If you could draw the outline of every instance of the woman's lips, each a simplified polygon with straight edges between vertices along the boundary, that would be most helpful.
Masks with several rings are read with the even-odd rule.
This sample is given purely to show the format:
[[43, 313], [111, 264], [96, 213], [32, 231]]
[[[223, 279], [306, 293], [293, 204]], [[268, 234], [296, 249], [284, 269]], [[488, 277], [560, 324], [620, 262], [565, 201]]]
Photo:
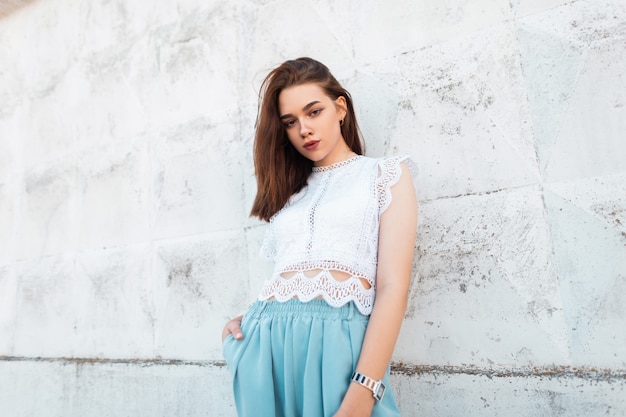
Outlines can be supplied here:
[[321, 140], [314, 140], [312, 141], [306, 142], [303, 146], [305, 149], [310, 150], [314, 150], [318, 145], [320, 141]]

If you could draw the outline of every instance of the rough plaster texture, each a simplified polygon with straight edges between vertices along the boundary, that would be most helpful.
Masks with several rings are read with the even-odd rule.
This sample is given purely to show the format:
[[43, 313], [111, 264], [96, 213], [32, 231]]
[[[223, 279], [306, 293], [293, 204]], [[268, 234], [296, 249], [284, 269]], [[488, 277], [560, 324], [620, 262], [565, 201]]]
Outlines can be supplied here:
[[4, 2], [0, 11], [0, 416], [235, 416], [227, 372], [222, 360], [219, 334], [224, 321], [252, 301], [270, 267], [256, 256], [265, 226], [247, 216], [255, 190], [251, 153], [257, 87], [268, 69], [288, 58], [309, 54], [325, 62], [353, 94], [370, 155], [413, 154], [419, 165], [420, 222], [409, 308], [394, 359], [392, 377], [404, 416], [626, 416], [626, 164], [626, 3], [616, 0], [354, 1], [174, 1], [41, 0], [32, 2]]

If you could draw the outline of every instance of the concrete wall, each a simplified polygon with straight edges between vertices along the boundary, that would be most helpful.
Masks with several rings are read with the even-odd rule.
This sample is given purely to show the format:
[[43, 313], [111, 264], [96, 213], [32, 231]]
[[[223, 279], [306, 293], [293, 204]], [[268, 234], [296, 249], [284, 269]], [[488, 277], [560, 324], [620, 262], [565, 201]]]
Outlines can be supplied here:
[[247, 217], [255, 189], [250, 153], [258, 87], [267, 70], [286, 59], [308, 54], [325, 62], [353, 93], [370, 155], [413, 154], [419, 165], [420, 222], [410, 306], [393, 362], [393, 380], [404, 416], [626, 416], [626, 82], [626, 6], [623, 1], [503, 0], [450, 1], [294, 0], [185, 1], [43, 0], [25, 3], [0, 19], [0, 416], [235, 416], [228, 376], [221, 357], [220, 334], [223, 322], [252, 301], [270, 267], [256, 256], [265, 226]]

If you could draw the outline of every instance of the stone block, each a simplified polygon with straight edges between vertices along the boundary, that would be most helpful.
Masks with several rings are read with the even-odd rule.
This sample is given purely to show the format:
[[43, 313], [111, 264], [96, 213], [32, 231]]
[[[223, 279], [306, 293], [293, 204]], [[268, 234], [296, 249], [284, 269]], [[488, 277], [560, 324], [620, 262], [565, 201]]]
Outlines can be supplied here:
[[156, 353], [159, 357], [191, 359], [221, 358], [221, 334], [223, 326], [234, 311], [239, 311], [249, 298], [247, 259], [247, 252], [244, 233], [236, 231], [225, 231], [194, 237], [160, 242], [155, 246], [154, 263], [155, 342]]
[[77, 231], [77, 247], [81, 249], [90, 249], [122, 245], [129, 245], [150, 240], [150, 185], [151, 163], [147, 145], [144, 140], [129, 141], [125, 143], [93, 148], [80, 154], [78, 163], [79, 171], [79, 207], [75, 222]]
[[27, 97], [31, 99], [44, 96], [52, 91], [71, 65], [79, 58], [82, 37], [85, 27], [80, 24], [65, 24], [69, 21], [79, 20], [79, 7], [52, 5], [48, 3], [34, 7], [26, 7], [22, 13], [17, 12], [7, 18], [2, 19], [1, 38], [9, 59], [2, 62], [11, 62], [13, 70], [10, 78], [6, 78], [8, 83], [15, 82], [13, 91], [19, 97]]
[[[624, 147], [624, 131], [626, 131], [626, 99], [623, 93], [626, 89], [626, 80], [624, 76], [626, 61], [624, 54], [624, 40], [608, 41], [587, 52], [585, 65], [582, 69], [576, 83], [576, 88], [570, 91], [571, 97], [566, 114], [561, 118], [561, 126], [554, 145], [550, 151], [550, 158], [546, 162], [545, 175], [546, 181], [559, 181], [613, 174], [624, 171], [624, 161], [626, 154]], [[598, 74], [602, 74], [602, 84], [598, 86]]]
[[626, 326], [626, 308], [622, 298], [626, 290], [626, 229], [624, 225], [626, 210], [626, 178], [623, 174], [563, 183], [549, 184], [545, 194], [545, 201], [550, 222], [556, 268], [559, 274], [559, 284], [563, 298], [563, 308], [566, 316], [568, 341], [572, 354], [572, 361], [577, 367], [582, 365], [620, 369], [626, 368]]
[[235, 128], [232, 124], [213, 125], [203, 118], [182, 125], [167, 131], [154, 141], [154, 160], [152, 177], [154, 198], [153, 217], [153, 236], [158, 238], [189, 234], [195, 234], [241, 227], [246, 220], [247, 213], [243, 203], [244, 197], [243, 175], [240, 157], [243, 153]]
[[239, 112], [237, 104], [238, 91], [237, 87], [239, 22], [235, 13], [236, 9], [225, 3], [213, 3], [213, 7], [202, 8], [193, 13], [187, 14], [172, 22], [157, 26], [151, 32], [145, 47], [136, 52], [142, 56], [131, 79], [136, 88], [139, 101], [145, 109], [148, 122], [153, 129], [159, 130], [177, 125], [201, 117], [207, 117], [214, 123], [232, 122]]
[[[473, 34], [465, 38], [453, 40], [382, 62], [374, 67], [377, 79], [393, 90], [388, 95], [396, 95], [396, 102], [389, 106], [383, 98], [382, 115], [390, 126], [389, 143], [384, 151], [388, 154], [412, 153], [420, 168], [420, 174], [416, 182], [418, 195], [422, 200], [504, 189], [538, 183], [539, 174], [532, 133], [526, 122], [528, 115], [523, 77], [515, 43], [515, 32], [512, 26], [503, 24]], [[370, 114], [377, 114], [377, 100], [370, 100], [369, 105], [374, 107]]]
[[623, 2], [590, 1], [573, 3], [540, 14], [528, 16], [518, 21], [521, 57], [528, 84], [529, 98], [537, 140], [537, 151], [541, 161], [542, 172], [546, 181], [561, 181], [610, 174], [622, 171], [622, 161], [626, 154], [623, 150], [623, 132], [626, 128], [623, 92], [626, 88], [622, 70], [626, 64], [623, 52], [623, 38], [626, 34], [623, 23], [626, 18], [626, 8]]
[[75, 248], [77, 238], [74, 220], [76, 214], [77, 198], [79, 192], [77, 177], [78, 171], [76, 161], [72, 155], [48, 164], [44, 164], [25, 171], [23, 179], [23, 187], [16, 242], [16, 259], [24, 259], [59, 254]]
[[[249, 9], [245, 13], [251, 44], [248, 49], [250, 68], [248, 78], [261, 80], [273, 68], [288, 59], [293, 59], [303, 56], [308, 56], [321, 61], [331, 68], [336, 68], [350, 59], [350, 45], [346, 43], [346, 38], [341, 38], [336, 35], [336, 26], [327, 20], [328, 16], [322, 16], [315, 6], [306, 0], [270, 2], [266, 5]], [[293, 33], [301, 32], [304, 21], [311, 35], [302, 37], [294, 37]]]
[[16, 312], [14, 340], [14, 355], [26, 357], [61, 357], [72, 356], [77, 343], [76, 324], [76, 305], [81, 295], [77, 293], [75, 285], [76, 273], [76, 266], [74, 256], [66, 255], [42, 257], [22, 261], [15, 263], [15, 276], [17, 281]]
[[93, 417], [126, 415], [173, 416], [201, 416], [232, 417], [236, 415], [233, 405], [228, 372], [225, 367], [202, 363], [194, 364], [177, 363], [170, 365], [150, 365], [138, 366], [132, 363], [126, 363], [102, 365], [86, 363], [76, 365], [76, 381], [71, 387], [72, 402], [65, 415], [73, 417]]
[[15, 247], [17, 227], [19, 216], [17, 208], [19, 207], [19, 200], [11, 197], [19, 195], [13, 182], [7, 183], [0, 182], [0, 265], [13, 262], [15, 254]]
[[[6, 183], [13, 179], [19, 171], [20, 149], [20, 111], [16, 110], [9, 113], [9, 109], [5, 108], [0, 111], [0, 131], [2, 134], [0, 137], [0, 149], [3, 149], [0, 153], [0, 184]], [[0, 95], [0, 102], [5, 102]]]
[[501, 192], [430, 201], [421, 204], [414, 271], [407, 314], [395, 354], [396, 360], [411, 363], [450, 365], [470, 364], [480, 366], [496, 365], [569, 364], [569, 356], [567, 332], [557, 272], [554, 265], [548, 224], [540, 190], [535, 187], [525, 187]]
[[415, 51], [495, 25], [510, 18], [510, 9], [509, 4], [492, 0], [482, 0], [469, 3], [417, 2], [404, 2], [394, 5], [370, 0], [351, 3], [350, 15], [353, 23], [351, 33], [353, 37], [355, 57], [359, 63], [369, 63]]
[[455, 417], [459, 416], [478, 417], [533, 417], [556, 416], [581, 417], [622, 416], [626, 413], [625, 388], [623, 384], [616, 384], [617, 379], [592, 378], [594, 376], [563, 376], [547, 377], [529, 374], [517, 374], [513, 372], [508, 376], [505, 371], [501, 376], [475, 375], [469, 369], [468, 373], [443, 373], [415, 375], [404, 375], [400, 374], [392, 376], [392, 383], [398, 394], [400, 408], [403, 416]]
[[15, 325], [15, 321], [17, 309], [16, 295], [17, 293], [17, 281], [12, 267], [7, 265], [0, 265], [0, 356], [11, 356], [13, 352]]
[[64, 366], [57, 363], [53, 363], [34, 361], [12, 361], [0, 360], [0, 404], [2, 404], [2, 413], [8, 417], [24, 417], [44, 414], [49, 417], [68, 417], [74, 415], [68, 412], [71, 399], [68, 394], [75, 380], [76, 370], [75, 366]]
[[49, 417], [80, 417], [143, 416], [199, 416], [232, 417], [236, 415], [233, 404], [228, 372], [225, 367], [208, 363], [152, 363], [81, 361], [18, 360], [14, 361], [0, 361], [0, 402], [3, 406], [3, 415], [14, 417], [24, 417], [44, 414]]
[[152, 358], [154, 354], [154, 332], [155, 310], [153, 292], [154, 283], [151, 274], [152, 251], [149, 243], [104, 250], [84, 251], [76, 255], [76, 275], [74, 283], [74, 291], [80, 295], [75, 301], [75, 321], [76, 345], [73, 351], [74, 356], [84, 358]]
[[546, 12], [550, 10], [567, 4], [572, 2], [566, 0], [511, 0], [510, 5], [513, 13], [516, 18], [521, 18], [525, 16]]
[[523, 19], [517, 22], [517, 35], [520, 58], [525, 80], [529, 110], [528, 122], [532, 123], [533, 134], [536, 144], [537, 155], [542, 173], [544, 173], [550, 158], [560, 130], [572, 96], [571, 91], [575, 85], [585, 61], [585, 50], [581, 46], [571, 43], [559, 36], [551, 36], [541, 29], [525, 24]]

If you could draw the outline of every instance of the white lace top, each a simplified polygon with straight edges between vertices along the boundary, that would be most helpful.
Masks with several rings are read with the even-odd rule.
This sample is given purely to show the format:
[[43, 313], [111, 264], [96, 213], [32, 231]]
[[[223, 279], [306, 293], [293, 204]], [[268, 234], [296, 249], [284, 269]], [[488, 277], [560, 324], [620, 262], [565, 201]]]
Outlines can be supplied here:
[[[413, 175], [417, 172], [414, 162], [406, 156], [379, 158], [356, 156], [338, 163], [321, 167], [314, 167], [307, 186], [292, 196], [287, 204], [271, 218], [261, 250], [262, 254], [275, 262], [273, 274], [265, 283], [259, 296], [260, 300], [274, 299], [278, 301], [285, 301], [296, 297], [305, 302], [321, 296], [330, 306], [339, 307], [353, 300], [361, 313], [368, 315], [372, 311], [375, 295], [379, 224], [381, 215], [391, 203], [391, 187], [399, 180], [401, 172], [400, 162], [406, 162]], [[339, 271], [350, 277], [344, 281], [333, 278], [332, 271]], [[371, 288], [365, 288], [360, 279], [366, 280]], [[313, 276], [304, 273], [308, 271], [319, 271]]]

